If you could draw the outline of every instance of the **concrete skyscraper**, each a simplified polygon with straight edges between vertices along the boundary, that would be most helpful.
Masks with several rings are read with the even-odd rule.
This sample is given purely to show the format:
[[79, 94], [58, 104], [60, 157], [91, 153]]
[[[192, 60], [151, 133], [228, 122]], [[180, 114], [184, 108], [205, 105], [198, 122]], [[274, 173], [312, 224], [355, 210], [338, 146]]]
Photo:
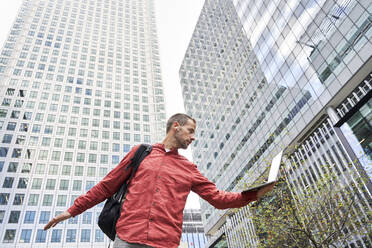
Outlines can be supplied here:
[[182, 242], [186, 244], [188, 248], [204, 248], [206, 243], [206, 238], [204, 234], [204, 229], [202, 221], [200, 209], [186, 209], [184, 210], [183, 219], [183, 227], [181, 239], [181, 244]]
[[[253, 184], [265, 171], [273, 156], [281, 149], [287, 148], [284, 165], [288, 175], [288, 182], [301, 192], [307, 190], [319, 178], [325, 176], [321, 165], [328, 165], [337, 176], [337, 186], [344, 188], [350, 187], [361, 177], [367, 180], [357, 189], [359, 197], [356, 206], [357, 217], [354, 221], [358, 222], [369, 218], [368, 212], [371, 208], [372, 143], [371, 136], [372, 43], [372, 6], [370, 1], [335, 0], [293, 1], [206, 0], [180, 69], [180, 76], [186, 111], [198, 121], [198, 131], [193, 151], [194, 161], [208, 178], [217, 184], [218, 188], [230, 191], [239, 191], [247, 184]], [[202, 202], [201, 207], [209, 247], [255, 247], [257, 243], [255, 229], [250, 217], [251, 213], [248, 206], [235, 213], [215, 209], [206, 202]], [[355, 235], [348, 241], [360, 247], [372, 247], [371, 236]]]
[[0, 224], [0, 247], [107, 247], [108, 241], [95, 223], [103, 204], [87, 211], [81, 215], [57, 225], [54, 229], [46, 232], [42, 230], [48, 220], [71, 205], [75, 198], [88, 190], [110, 171], [135, 144], [160, 141], [165, 131], [165, 110], [153, 0], [24, 0], [0, 54]]

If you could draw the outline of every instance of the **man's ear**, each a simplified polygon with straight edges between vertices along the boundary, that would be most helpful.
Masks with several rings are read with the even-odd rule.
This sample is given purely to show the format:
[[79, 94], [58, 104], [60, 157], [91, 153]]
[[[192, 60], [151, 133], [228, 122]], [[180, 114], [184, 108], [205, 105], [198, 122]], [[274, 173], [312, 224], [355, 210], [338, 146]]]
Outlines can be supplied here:
[[174, 123], [173, 121], [173, 126], [176, 132], [179, 128], [180, 126], [180, 125], [176, 120]]

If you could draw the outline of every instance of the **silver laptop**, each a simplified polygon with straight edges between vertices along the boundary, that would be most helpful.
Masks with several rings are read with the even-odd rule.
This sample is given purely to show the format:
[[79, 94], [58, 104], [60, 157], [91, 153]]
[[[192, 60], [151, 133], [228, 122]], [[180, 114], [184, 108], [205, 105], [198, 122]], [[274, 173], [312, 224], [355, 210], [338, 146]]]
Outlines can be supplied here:
[[278, 177], [280, 165], [281, 165], [281, 161], [283, 153], [283, 150], [282, 150], [274, 157], [272, 161], [268, 179], [266, 183], [248, 189], [243, 191], [244, 192], [256, 191], [268, 185], [270, 185], [276, 182]]

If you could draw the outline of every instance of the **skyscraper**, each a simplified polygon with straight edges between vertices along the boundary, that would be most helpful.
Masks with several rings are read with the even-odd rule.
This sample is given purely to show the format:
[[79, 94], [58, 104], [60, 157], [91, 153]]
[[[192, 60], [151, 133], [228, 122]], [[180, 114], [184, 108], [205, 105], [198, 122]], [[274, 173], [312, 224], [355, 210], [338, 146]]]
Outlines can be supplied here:
[[182, 242], [186, 244], [188, 248], [204, 248], [206, 243], [206, 238], [204, 234], [204, 229], [202, 221], [200, 209], [186, 209], [184, 210], [183, 219], [183, 223], [181, 240], [181, 244]]
[[24, 0], [0, 55], [0, 129], [0, 237], [1, 247], [25, 247], [32, 246], [45, 247], [106, 247], [109, 241], [98, 228], [96, 223], [102, 204], [87, 211], [81, 215], [57, 225], [52, 231], [44, 232], [42, 228], [48, 220], [71, 205], [75, 198], [88, 190], [110, 171], [133, 146], [140, 143], [152, 143], [161, 139], [165, 129], [165, 110], [153, 2], [149, 0], [106, 0], [102, 1], [86, 0]]
[[[206, 176], [217, 184], [219, 188], [231, 191], [240, 191], [245, 185], [254, 183], [265, 171], [273, 155], [281, 149], [288, 148], [284, 167], [291, 172], [288, 181], [302, 191], [323, 175], [321, 165], [330, 164], [334, 173], [338, 175], [339, 187], [349, 187], [359, 176], [367, 179], [359, 189], [359, 204], [367, 207], [364, 212], [359, 211], [358, 221], [368, 218], [367, 211], [371, 209], [371, 123], [371, 75], [372, 71], [371, 18], [371, 4], [367, 1], [272, 1], [224, 0], [212, 1], [206, 0], [180, 69], [180, 75], [186, 111], [197, 120], [198, 130], [193, 152], [194, 159]], [[236, 213], [216, 210], [207, 203], [201, 202], [202, 214], [209, 247], [255, 247], [257, 243], [255, 229], [250, 217], [249, 206]], [[350, 242], [363, 247], [371, 246], [370, 236], [356, 235]], [[293, 169], [293, 164], [298, 165], [298, 170]], [[353, 179], [348, 175], [357, 175]]]

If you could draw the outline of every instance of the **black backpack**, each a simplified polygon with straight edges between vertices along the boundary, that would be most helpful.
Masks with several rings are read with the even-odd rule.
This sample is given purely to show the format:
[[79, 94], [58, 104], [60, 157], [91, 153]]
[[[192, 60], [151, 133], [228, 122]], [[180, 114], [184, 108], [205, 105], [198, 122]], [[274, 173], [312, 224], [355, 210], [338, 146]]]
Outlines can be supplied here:
[[121, 209], [125, 196], [126, 192], [131, 180], [134, 176], [137, 170], [139, 165], [144, 158], [151, 152], [153, 146], [145, 144], [141, 144], [135, 153], [134, 157], [132, 158], [131, 163], [126, 169], [133, 166], [132, 172], [129, 178], [127, 179], [116, 193], [107, 199], [98, 219], [98, 225], [103, 232], [112, 240], [114, 240], [116, 235], [116, 225], [117, 221], [120, 216]]

